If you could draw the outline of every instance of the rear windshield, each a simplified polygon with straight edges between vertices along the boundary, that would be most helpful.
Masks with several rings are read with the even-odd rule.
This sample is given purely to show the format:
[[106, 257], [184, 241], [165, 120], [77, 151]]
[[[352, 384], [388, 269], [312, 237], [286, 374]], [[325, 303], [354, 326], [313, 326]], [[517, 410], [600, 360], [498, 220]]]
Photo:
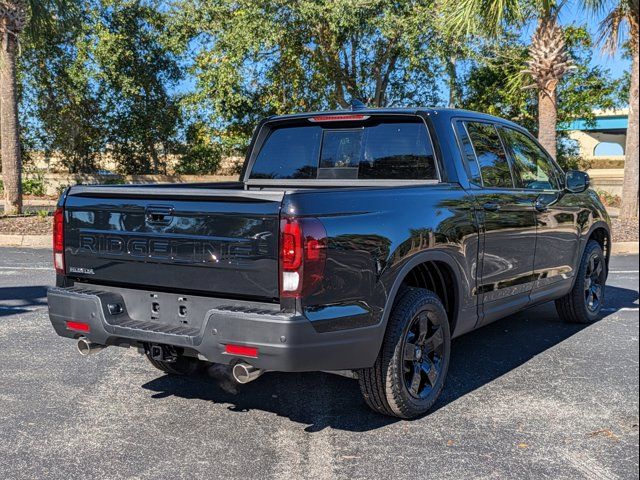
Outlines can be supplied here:
[[438, 178], [432, 146], [424, 123], [418, 119], [412, 120], [375, 120], [364, 123], [336, 122], [321, 125], [309, 123], [277, 127], [272, 129], [257, 155], [249, 179], [337, 179], [396, 180], [432, 180]]

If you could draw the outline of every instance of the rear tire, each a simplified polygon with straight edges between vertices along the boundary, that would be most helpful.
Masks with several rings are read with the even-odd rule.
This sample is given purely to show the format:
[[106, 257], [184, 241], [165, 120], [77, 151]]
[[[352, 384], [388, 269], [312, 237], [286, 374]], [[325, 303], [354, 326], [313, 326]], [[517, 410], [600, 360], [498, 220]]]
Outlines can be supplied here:
[[589, 324], [598, 320], [605, 300], [605, 286], [607, 275], [606, 259], [601, 246], [596, 241], [590, 240], [587, 245], [583, 254], [572, 290], [566, 295], [555, 302], [556, 308], [559, 315], [563, 320], [570, 323]]
[[183, 376], [193, 375], [199, 372], [201, 368], [205, 363], [195, 358], [179, 355], [174, 362], [161, 361], [153, 359], [149, 353], [145, 353], [145, 355], [152, 366], [168, 374]]
[[427, 412], [437, 400], [443, 388], [449, 364], [451, 345], [449, 324], [446, 312], [438, 296], [432, 292], [424, 289], [409, 288], [401, 292], [389, 318], [385, 335], [378, 357], [372, 367], [360, 370], [358, 374], [360, 388], [366, 403], [375, 411], [387, 415], [407, 419], [414, 418]]

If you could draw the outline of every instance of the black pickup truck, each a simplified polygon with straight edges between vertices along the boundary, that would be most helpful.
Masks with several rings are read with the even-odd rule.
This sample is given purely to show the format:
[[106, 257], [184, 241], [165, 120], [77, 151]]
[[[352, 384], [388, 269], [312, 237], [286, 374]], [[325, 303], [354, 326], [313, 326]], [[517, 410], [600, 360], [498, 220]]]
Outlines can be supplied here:
[[112, 186], [74, 186], [63, 192], [55, 213], [53, 253], [58, 285], [48, 291], [50, 319], [57, 334], [77, 340], [81, 354], [93, 353], [109, 346], [138, 347], [160, 371], [182, 375], [222, 365], [238, 383], [247, 383], [266, 371], [330, 371], [357, 378], [367, 405], [381, 413], [408, 419], [428, 411], [442, 391], [450, 359], [451, 339], [530, 306], [555, 299], [560, 317], [571, 322], [595, 322], [602, 308], [611, 242], [609, 218], [584, 172], [564, 172], [525, 129], [509, 121], [470, 111], [426, 109], [366, 109], [270, 117], [257, 126], [239, 182], [207, 184]]

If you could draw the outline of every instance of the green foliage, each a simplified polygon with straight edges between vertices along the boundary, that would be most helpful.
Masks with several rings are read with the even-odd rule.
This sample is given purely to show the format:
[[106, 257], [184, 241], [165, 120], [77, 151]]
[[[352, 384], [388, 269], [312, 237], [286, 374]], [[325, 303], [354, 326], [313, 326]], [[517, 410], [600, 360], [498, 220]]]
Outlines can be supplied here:
[[[20, 65], [22, 136], [24, 149], [42, 151], [48, 159], [59, 159], [72, 173], [95, 172], [102, 155], [116, 160], [120, 174], [164, 172], [167, 155], [176, 154], [180, 159], [176, 172], [195, 174], [214, 173], [226, 155], [242, 153], [259, 118], [274, 114], [347, 107], [354, 97], [374, 106], [454, 105], [498, 115], [516, 121], [537, 133], [537, 97], [534, 91], [524, 91], [522, 73], [528, 53], [520, 32], [507, 31], [554, 2], [509, 0], [413, 0], [409, 2], [334, 0], [174, 0], [47, 0], [29, 3], [35, 8], [66, 7], [54, 15], [39, 16], [23, 43]], [[595, 48], [585, 28], [566, 27], [567, 45], [579, 69], [558, 85], [559, 124], [577, 117], [592, 119], [592, 109], [617, 107], [627, 101], [629, 77], [613, 82], [605, 69], [589, 66]], [[565, 168], [585, 168], [574, 144], [560, 134], [558, 160]], [[467, 32], [493, 35], [490, 40], [467, 36]], [[452, 90], [447, 103], [441, 88]], [[454, 30], [450, 20], [457, 15], [459, 24]]]
[[163, 159], [172, 149], [180, 116], [178, 104], [168, 91], [182, 77], [176, 58], [163, 42], [167, 15], [162, 12], [158, 1], [122, 0], [102, 0], [99, 8], [93, 14], [95, 25], [90, 39], [91, 43], [90, 50], [94, 60], [99, 93], [104, 103], [108, 133], [106, 138], [108, 147], [118, 163], [120, 172], [129, 174], [153, 172], [158, 173], [164, 170]]
[[125, 184], [125, 180], [120, 176], [111, 176], [107, 178], [100, 181], [100, 184], [107, 185], [121, 185]]
[[31, 178], [29, 179], [24, 179], [22, 182], [22, 186], [23, 194], [27, 195], [38, 196], [44, 196], [45, 190], [44, 181], [40, 178]]
[[176, 168], [176, 173], [185, 174], [211, 174], [216, 172], [219, 167], [221, 159], [221, 144], [212, 142], [212, 134], [204, 123], [198, 122], [189, 126], [186, 137], [186, 145], [185, 150], [181, 156], [180, 162]]
[[64, 165], [73, 173], [95, 171], [97, 156], [107, 154], [112, 155], [122, 173], [143, 173], [162, 171], [164, 158], [175, 145], [180, 118], [178, 99], [169, 91], [182, 76], [175, 54], [165, 43], [167, 17], [158, 1], [122, 0], [94, 0], [87, 2], [75, 2], [83, 21], [64, 30], [50, 30], [48, 42], [31, 45], [21, 60], [23, 76], [23, 111], [27, 120], [24, 137], [25, 143], [49, 156], [60, 156]]
[[104, 110], [92, 79], [86, 42], [86, 36], [92, 28], [89, 22], [70, 24], [66, 29], [50, 29], [47, 43], [29, 45], [20, 59], [23, 82], [23, 143], [35, 150], [43, 152], [47, 158], [58, 157], [71, 173], [94, 171], [96, 159], [104, 147]]
[[432, 6], [431, 1], [391, 2], [384, 0], [357, 2], [349, 0], [303, 0], [296, 2], [281, 0], [212, 0], [180, 0], [175, 3], [173, 26], [177, 41], [189, 46], [194, 55], [191, 70], [196, 82], [194, 92], [185, 99], [185, 105], [222, 131], [220, 138], [225, 144], [227, 136], [238, 139], [245, 147], [251, 130], [259, 118], [273, 114], [341, 107], [348, 107], [351, 99], [358, 98], [371, 106], [437, 104], [438, 85], [436, 79], [439, 69], [430, 47], [434, 36]]
[[[524, 84], [521, 72], [527, 57], [527, 47], [512, 34], [503, 38], [499, 44], [491, 45], [483, 50], [484, 60], [480, 61], [469, 69], [464, 81], [463, 107], [469, 109], [488, 113], [510, 119], [524, 126], [533, 133], [537, 134], [537, 94], [529, 90], [521, 90]], [[590, 65], [593, 49], [590, 38], [585, 27], [569, 27], [565, 30], [567, 44], [578, 68], [573, 74], [564, 77], [558, 86], [558, 119], [559, 125], [576, 118], [594, 119], [593, 109], [607, 109], [621, 106], [622, 80], [610, 80], [608, 71]], [[579, 157], [575, 143], [567, 139], [565, 132], [559, 132], [558, 143], [558, 161], [563, 168], [573, 168], [584, 169], [589, 166]]]

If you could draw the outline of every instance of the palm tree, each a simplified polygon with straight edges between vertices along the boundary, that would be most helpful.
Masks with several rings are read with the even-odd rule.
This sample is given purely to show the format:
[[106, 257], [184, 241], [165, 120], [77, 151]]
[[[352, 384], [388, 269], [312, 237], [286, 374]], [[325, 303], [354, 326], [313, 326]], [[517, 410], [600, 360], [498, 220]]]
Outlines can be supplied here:
[[532, 37], [526, 69], [521, 72], [530, 76], [533, 82], [523, 88], [538, 90], [538, 136], [540, 142], [555, 159], [557, 150], [556, 141], [557, 107], [556, 89], [559, 82], [566, 74], [575, 68], [565, 45], [564, 33], [558, 22], [558, 14], [565, 2], [552, 0], [534, 0], [527, 2], [520, 0], [449, 0], [448, 7], [444, 9], [448, 18], [449, 27], [453, 31], [462, 31], [468, 34], [480, 34], [495, 38], [502, 30], [505, 24], [521, 25], [530, 20], [537, 19], [537, 27]]
[[17, 107], [16, 58], [18, 46], [18, 38], [28, 22], [28, 7], [25, 1], [0, 1], [0, 33], [1, 37], [0, 63], [0, 138], [5, 205], [5, 214], [21, 214], [22, 206], [21, 177], [21, 157], [19, 135], [19, 125]]
[[54, 28], [73, 17], [77, 11], [74, 0], [0, 0], [0, 155], [2, 159], [2, 169], [4, 188], [5, 214], [20, 214], [22, 209], [21, 174], [22, 169], [17, 100], [17, 75], [16, 62], [20, 37], [26, 34], [27, 39], [33, 43], [40, 41], [46, 41], [47, 35]]
[[600, 26], [600, 40], [607, 52], [614, 53], [620, 45], [625, 28], [628, 38], [628, 44], [632, 59], [632, 63], [629, 96], [629, 107], [628, 124], [625, 151], [625, 163], [621, 210], [620, 215], [624, 218], [638, 217], [639, 167], [639, 50], [640, 43], [639, 22], [639, 0], [584, 0], [593, 11], [600, 13], [605, 11], [606, 15]]

